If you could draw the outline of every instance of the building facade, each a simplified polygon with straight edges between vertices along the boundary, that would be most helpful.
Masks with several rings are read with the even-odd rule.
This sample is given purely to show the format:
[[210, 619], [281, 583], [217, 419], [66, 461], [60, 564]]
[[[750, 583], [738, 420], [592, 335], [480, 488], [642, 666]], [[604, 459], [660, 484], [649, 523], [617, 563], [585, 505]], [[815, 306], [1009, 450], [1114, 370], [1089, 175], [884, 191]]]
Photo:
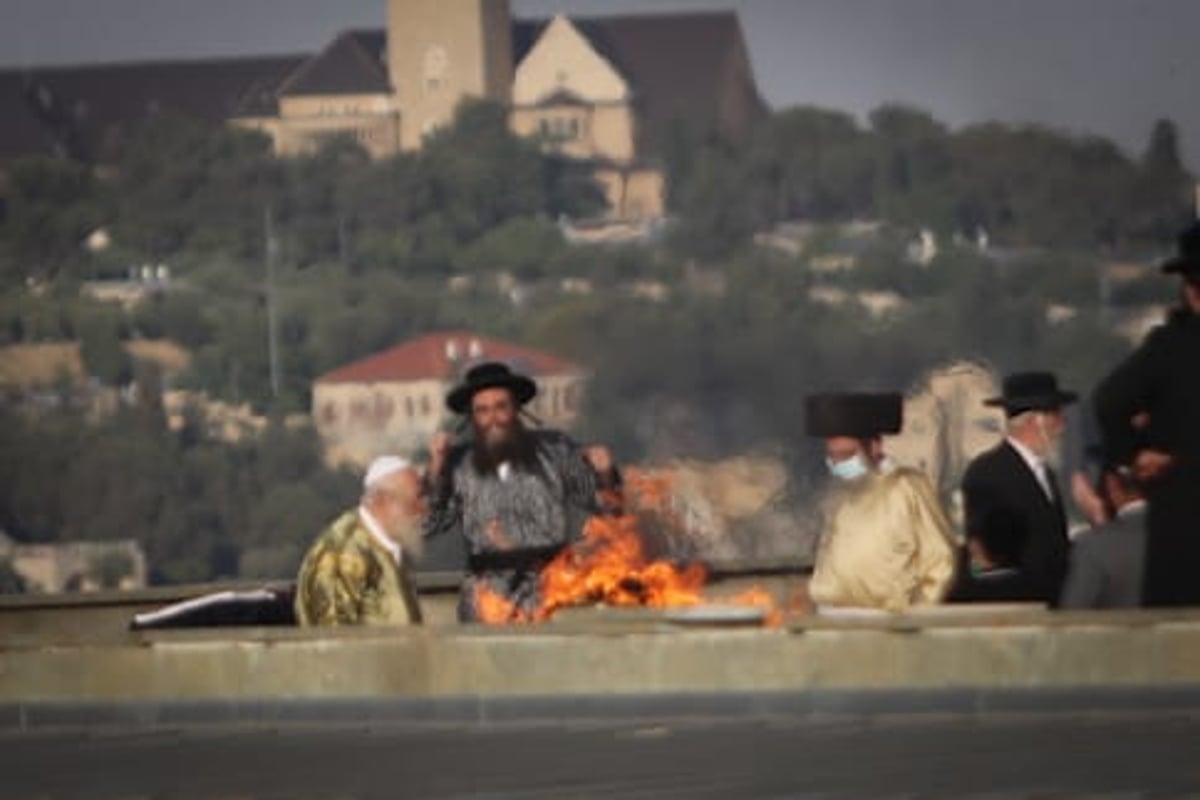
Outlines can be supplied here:
[[580, 367], [549, 354], [461, 330], [430, 333], [348, 364], [316, 378], [312, 393], [312, 415], [329, 463], [364, 466], [374, 457], [385, 453], [416, 454], [426, 447], [431, 437], [440, 430], [461, 431], [466, 421], [456, 417], [445, 407], [445, 397], [469, 367], [484, 361], [500, 361], [536, 380], [539, 392], [526, 409], [538, 422], [556, 428], [570, 428], [580, 414], [587, 375]]
[[715, 131], [732, 138], [741, 137], [764, 112], [737, 17], [731, 12], [513, 20], [507, 0], [388, 0], [386, 28], [342, 32], [316, 55], [0, 71], [0, 111], [10, 124], [0, 131], [0, 156], [41, 151], [88, 159], [101, 158], [109, 141], [146, 115], [168, 110], [257, 130], [269, 136], [277, 153], [286, 156], [311, 152], [332, 136], [350, 136], [375, 158], [419, 148], [426, 137], [452, 120], [455, 109], [466, 98], [483, 98], [508, 106], [512, 131], [537, 139], [547, 151], [587, 163], [608, 198], [610, 218], [640, 220], [661, 217], [665, 203], [664, 152], [676, 125]]

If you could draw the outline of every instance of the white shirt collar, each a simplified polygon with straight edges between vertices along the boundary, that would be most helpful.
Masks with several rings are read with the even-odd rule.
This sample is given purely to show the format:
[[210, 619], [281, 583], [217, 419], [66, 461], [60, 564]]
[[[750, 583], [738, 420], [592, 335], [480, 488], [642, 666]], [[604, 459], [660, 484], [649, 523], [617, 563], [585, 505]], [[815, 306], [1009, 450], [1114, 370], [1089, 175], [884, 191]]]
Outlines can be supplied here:
[[402, 560], [402, 550], [399, 544], [386, 534], [379, 523], [365, 506], [359, 505], [358, 512], [361, 520], [373, 538], [393, 556], [393, 560], [399, 565]]
[[1049, 478], [1045, 460], [1021, 442], [1012, 437], [1005, 437], [1008, 444], [1021, 456], [1022, 460], [1026, 463], [1046, 494], [1052, 498], [1054, 492], [1048, 484]]
[[1144, 513], [1147, 507], [1147, 501], [1143, 499], [1129, 502], [1116, 511], [1116, 517], [1128, 517]]

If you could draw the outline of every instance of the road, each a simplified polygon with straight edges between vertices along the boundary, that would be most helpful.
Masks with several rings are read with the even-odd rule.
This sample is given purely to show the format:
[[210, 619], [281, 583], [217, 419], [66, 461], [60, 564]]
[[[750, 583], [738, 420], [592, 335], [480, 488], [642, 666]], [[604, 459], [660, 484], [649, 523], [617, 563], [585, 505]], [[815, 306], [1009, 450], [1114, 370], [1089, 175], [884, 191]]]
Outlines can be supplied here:
[[488, 725], [388, 723], [362, 724], [220, 725], [79, 732], [44, 730], [0, 733], [0, 795], [6, 798], [86, 797], [91, 798], [559, 798], [563, 797], [644, 798], [854, 797], [1071, 798], [1200, 797], [1200, 718], [1192, 712], [957, 715], [896, 715], [874, 718], [773, 718], [538, 724], [527, 721]]

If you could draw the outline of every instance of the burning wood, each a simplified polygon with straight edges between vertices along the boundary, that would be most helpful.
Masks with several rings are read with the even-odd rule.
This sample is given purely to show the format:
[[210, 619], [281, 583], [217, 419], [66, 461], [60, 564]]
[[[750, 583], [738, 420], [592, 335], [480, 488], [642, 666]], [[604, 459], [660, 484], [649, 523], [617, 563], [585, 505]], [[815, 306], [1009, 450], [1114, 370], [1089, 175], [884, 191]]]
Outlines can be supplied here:
[[703, 595], [708, 571], [699, 563], [678, 566], [667, 559], [653, 558], [647, 554], [644, 527], [653, 524], [677, 531], [680, 527], [669, 507], [670, 483], [664, 479], [643, 480], [635, 473], [627, 478], [626, 499], [639, 513], [592, 517], [585, 527], [583, 539], [564, 550], [543, 569], [540, 576], [540, 602], [532, 612], [523, 611], [507, 599], [481, 586], [476, 600], [482, 621], [491, 624], [544, 622], [562, 608], [591, 605], [663, 608], [696, 606], [712, 602], [755, 607], [764, 611], [766, 624], [780, 624], [783, 615], [769, 592], [756, 586], [733, 597], [714, 600]]

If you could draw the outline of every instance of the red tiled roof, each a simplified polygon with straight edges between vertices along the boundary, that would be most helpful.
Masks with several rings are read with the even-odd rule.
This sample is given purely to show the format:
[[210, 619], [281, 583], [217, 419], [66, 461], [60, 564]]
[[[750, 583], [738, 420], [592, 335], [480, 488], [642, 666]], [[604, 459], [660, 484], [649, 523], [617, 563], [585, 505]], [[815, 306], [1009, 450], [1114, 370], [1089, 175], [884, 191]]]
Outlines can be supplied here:
[[577, 366], [553, 355], [507, 342], [486, 338], [465, 330], [455, 330], [431, 333], [335, 369], [318, 377], [317, 383], [399, 382], [418, 380], [449, 380], [455, 378], [468, 366], [484, 361], [501, 361], [517, 371], [534, 377], [580, 371]]

